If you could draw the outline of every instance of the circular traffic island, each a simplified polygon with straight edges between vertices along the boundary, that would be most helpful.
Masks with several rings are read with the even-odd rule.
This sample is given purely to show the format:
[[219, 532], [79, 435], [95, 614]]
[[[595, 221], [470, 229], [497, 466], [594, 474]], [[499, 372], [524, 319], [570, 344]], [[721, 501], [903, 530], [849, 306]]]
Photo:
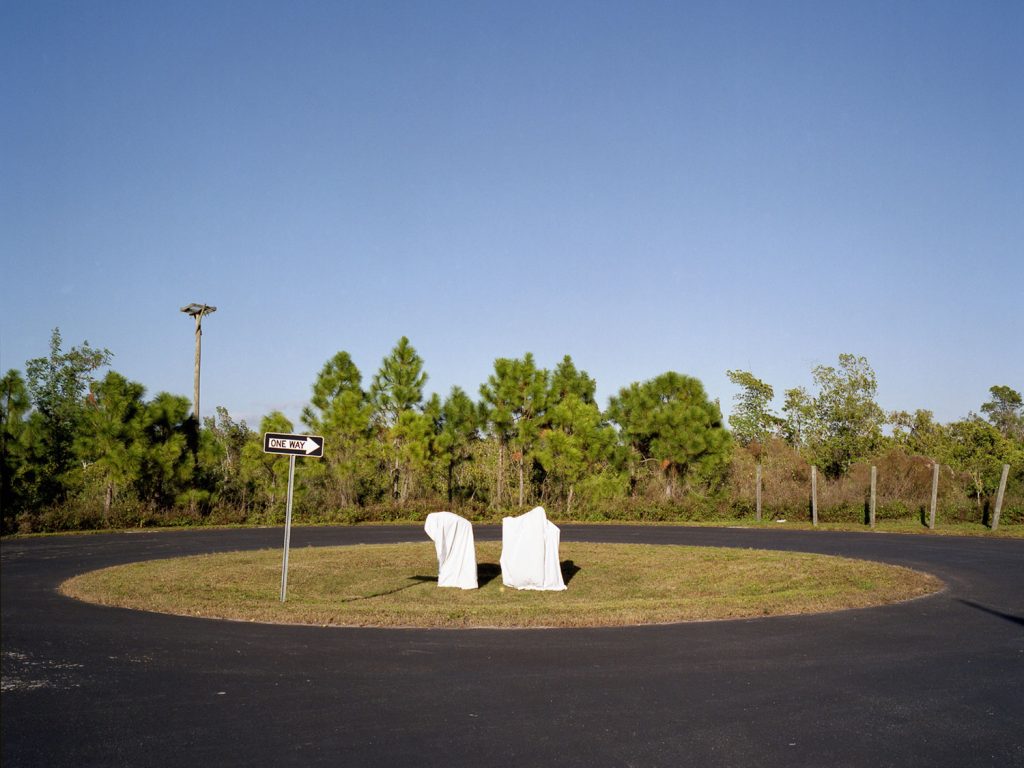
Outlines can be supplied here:
[[567, 590], [558, 592], [522, 591], [502, 586], [499, 542], [477, 542], [479, 590], [438, 588], [435, 549], [431, 543], [292, 548], [289, 559], [287, 601], [280, 602], [281, 558], [280, 549], [213, 554], [133, 563], [81, 574], [60, 585], [64, 595], [99, 604], [181, 615], [245, 621], [340, 626], [444, 628], [491, 628], [623, 626], [805, 614], [876, 606], [921, 597], [942, 589], [942, 581], [929, 574], [872, 561], [803, 553], [748, 549], [632, 544], [562, 543], [559, 554]]

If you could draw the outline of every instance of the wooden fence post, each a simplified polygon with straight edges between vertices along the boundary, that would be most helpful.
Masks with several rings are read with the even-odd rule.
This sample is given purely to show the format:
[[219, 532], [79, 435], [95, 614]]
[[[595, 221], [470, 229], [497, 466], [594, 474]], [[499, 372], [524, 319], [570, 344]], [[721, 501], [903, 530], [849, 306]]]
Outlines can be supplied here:
[[877, 466], [871, 466], [871, 477], [869, 517], [870, 527], [874, 528], [876, 524], [876, 501], [877, 479]]
[[1009, 468], [1009, 464], [1004, 464], [1002, 468], [1002, 472], [998, 490], [994, 513], [991, 522], [991, 531], [997, 530], [1003, 502], [1004, 498], [1005, 489], [1008, 477]]
[[939, 475], [940, 466], [936, 461], [933, 465], [933, 471], [931, 497], [929, 521], [929, 528], [934, 530], [936, 516], [937, 498]]
[[756, 467], [756, 519], [759, 523], [762, 519], [762, 467], [759, 462]]
[[816, 466], [811, 466], [811, 483], [812, 505], [812, 524], [817, 527], [818, 524], [817, 490], [817, 471]]

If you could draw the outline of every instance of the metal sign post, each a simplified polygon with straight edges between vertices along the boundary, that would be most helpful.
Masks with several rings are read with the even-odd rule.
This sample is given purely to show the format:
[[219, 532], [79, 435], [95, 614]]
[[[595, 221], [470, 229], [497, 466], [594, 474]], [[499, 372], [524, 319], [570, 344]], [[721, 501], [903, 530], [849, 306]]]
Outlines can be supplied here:
[[284, 540], [280, 595], [280, 601], [285, 603], [287, 591], [287, 575], [290, 541], [291, 522], [292, 518], [293, 486], [295, 463], [295, 455], [289, 455], [289, 469]]
[[287, 592], [287, 579], [293, 500], [294, 472], [296, 456], [319, 458], [323, 456], [324, 438], [320, 436], [276, 433], [264, 433], [264, 453], [289, 455], [289, 468], [284, 539], [280, 597], [280, 601], [285, 603]]

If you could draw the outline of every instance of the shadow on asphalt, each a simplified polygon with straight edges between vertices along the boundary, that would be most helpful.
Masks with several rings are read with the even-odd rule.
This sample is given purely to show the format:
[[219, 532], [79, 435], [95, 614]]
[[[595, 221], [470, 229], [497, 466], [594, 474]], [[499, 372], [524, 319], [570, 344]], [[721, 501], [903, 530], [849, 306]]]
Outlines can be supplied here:
[[986, 613], [996, 616], [1012, 623], [1024, 626], [1024, 617], [1017, 616], [1005, 613], [971, 601], [960, 599], [958, 602]]

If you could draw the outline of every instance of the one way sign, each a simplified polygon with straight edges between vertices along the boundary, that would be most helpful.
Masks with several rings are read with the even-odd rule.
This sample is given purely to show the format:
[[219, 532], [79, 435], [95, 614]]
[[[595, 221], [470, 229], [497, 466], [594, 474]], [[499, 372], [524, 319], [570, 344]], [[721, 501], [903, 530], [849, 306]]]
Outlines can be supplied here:
[[269, 453], [311, 457], [318, 458], [323, 456], [324, 440], [323, 436], [273, 433], [264, 433], [264, 452]]

